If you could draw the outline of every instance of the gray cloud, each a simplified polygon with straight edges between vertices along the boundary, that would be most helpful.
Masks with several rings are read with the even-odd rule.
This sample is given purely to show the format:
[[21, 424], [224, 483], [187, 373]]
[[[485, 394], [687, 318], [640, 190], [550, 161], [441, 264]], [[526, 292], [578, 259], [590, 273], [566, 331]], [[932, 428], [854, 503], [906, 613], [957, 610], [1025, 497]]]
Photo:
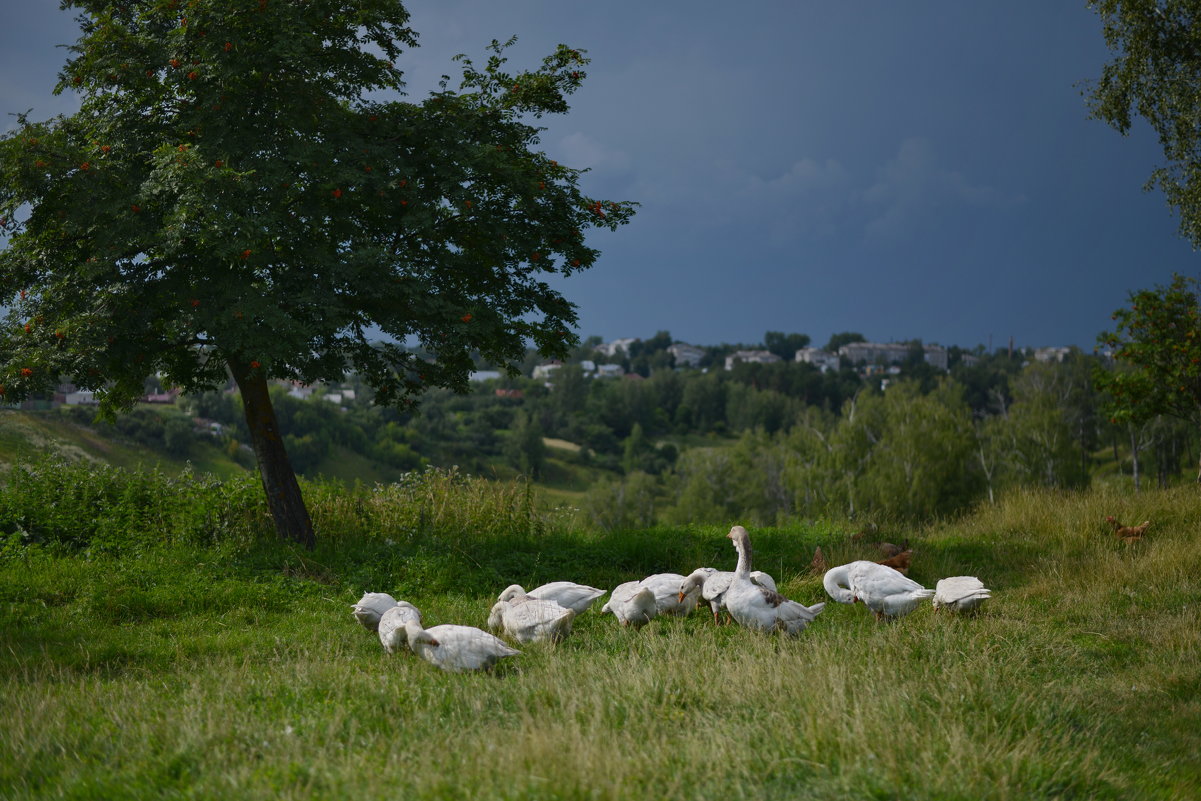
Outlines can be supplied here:
[[923, 138], [910, 138], [901, 142], [896, 156], [880, 169], [877, 180], [863, 192], [862, 197], [869, 216], [863, 231], [869, 238], [898, 236], [923, 228], [947, 213], [967, 207], [982, 209], [999, 209], [1011, 207], [1025, 201], [1024, 196], [1005, 192], [994, 187], [972, 181], [961, 172], [941, 166], [931, 143]]

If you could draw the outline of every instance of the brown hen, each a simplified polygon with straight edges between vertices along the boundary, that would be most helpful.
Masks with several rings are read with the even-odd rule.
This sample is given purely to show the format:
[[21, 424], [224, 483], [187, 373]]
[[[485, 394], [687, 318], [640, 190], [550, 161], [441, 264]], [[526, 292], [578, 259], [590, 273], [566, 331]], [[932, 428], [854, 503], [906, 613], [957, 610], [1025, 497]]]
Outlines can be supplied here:
[[1127, 543], [1132, 543], [1141, 540], [1145, 534], [1150, 524], [1149, 520], [1145, 521], [1137, 526], [1124, 526], [1112, 516], [1107, 516], [1106, 521], [1112, 525], [1115, 531], [1115, 535]]

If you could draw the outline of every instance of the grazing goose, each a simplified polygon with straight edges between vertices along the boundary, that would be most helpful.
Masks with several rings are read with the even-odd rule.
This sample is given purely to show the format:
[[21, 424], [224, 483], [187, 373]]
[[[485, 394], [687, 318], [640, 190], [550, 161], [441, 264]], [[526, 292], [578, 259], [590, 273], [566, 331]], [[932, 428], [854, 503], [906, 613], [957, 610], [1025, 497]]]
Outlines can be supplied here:
[[553, 601], [538, 599], [519, 595], [516, 599], [499, 601], [492, 607], [488, 621], [489, 628], [495, 631], [503, 631], [521, 643], [546, 640], [559, 641], [571, 631], [573, 620], [577, 613], [574, 609], [566, 608]]
[[612, 590], [609, 601], [602, 607], [601, 613], [612, 612], [623, 626], [642, 627], [659, 614], [654, 592], [639, 581], [630, 581], [622, 584]]
[[680, 589], [686, 577], [675, 573], [662, 573], [649, 576], [641, 580], [640, 584], [654, 594], [659, 615], [685, 616], [695, 609], [701, 595], [701, 588], [697, 586], [692, 588], [681, 597]]
[[380, 619], [384, 612], [397, 605], [397, 600], [387, 593], [375, 593], [369, 592], [364, 594], [357, 603], [352, 605], [352, 613], [359, 622], [370, 631], [377, 631]]
[[828, 570], [823, 578], [823, 584], [828, 594], [839, 603], [853, 603], [861, 601], [876, 614], [877, 619], [901, 617], [911, 612], [921, 601], [934, 595], [934, 590], [927, 589], [892, 568], [869, 561], [860, 560], [839, 566]]
[[411, 621], [421, 624], [421, 613], [413, 604], [403, 601], [397, 601], [396, 605], [384, 611], [378, 622], [378, 633], [380, 641], [386, 653], [392, 654], [407, 641], [406, 624]]
[[572, 609], [578, 614], [585, 612], [597, 598], [605, 594], [604, 590], [589, 586], [567, 581], [557, 581], [540, 586], [527, 593], [520, 585], [510, 585], [498, 596], [498, 601], [510, 601], [523, 596], [535, 599], [553, 601], [562, 607]]
[[727, 535], [731, 539], [738, 554], [738, 560], [733, 578], [724, 596], [725, 607], [735, 621], [744, 626], [763, 631], [779, 631], [792, 636], [799, 634], [824, 608], [824, 602], [808, 607], [798, 602], [787, 599], [774, 590], [758, 585], [751, 580], [752, 551], [748, 533], [744, 527], [735, 524]]
[[461, 672], [490, 668], [501, 659], [520, 654], [519, 650], [512, 648], [492, 634], [473, 627], [446, 624], [424, 629], [416, 621], [409, 621], [405, 626], [409, 647], [424, 659], [446, 671]]
[[957, 576], [940, 579], [937, 583], [932, 601], [934, 609], [945, 608], [953, 612], [967, 612], [975, 610], [987, 599], [991, 597], [990, 592], [977, 577], [969, 576]]
[[[716, 624], [720, 624], [720, 610], [724, 608], [724, 596], [735, 574], [731, 571], [720, 571], [710, 567], [703, 567], [695, 570], [686, 577], [679, 590], [678, 598], [681, 602], [696, 587], [700, 586], [702, 599], [708, 602]], [[777, 586], [771, 576], [761, 571], [752, 571], [750, 575], [752, 581], [775, 592]]]

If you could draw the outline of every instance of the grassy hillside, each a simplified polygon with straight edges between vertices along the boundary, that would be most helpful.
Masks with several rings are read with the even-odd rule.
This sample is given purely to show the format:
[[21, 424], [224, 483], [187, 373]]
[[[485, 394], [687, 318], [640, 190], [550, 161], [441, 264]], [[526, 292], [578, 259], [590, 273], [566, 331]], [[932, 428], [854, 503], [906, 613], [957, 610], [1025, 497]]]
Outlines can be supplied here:
[[[935, 614], [928, 606], [893, 624], [878, 624], [859, 606], [830, 605], [799, 639], [785, 640], [712, 624], [707, 615], [656, 621], [636, 633], [593, 611], [578, 618], [573, 636], [559, 646], [534, 645], [490, 675], [445, 674], [407, 653], [389, 657], [348, 611], [363, 590], [387, 590], [420, 606], [428, 625], [451, 622], [482, 626], [494, 596], [507, 584], [570, 579], [606, 587], [654, 572], [733, 565], [733, 552], [721, 526], [590, 534], [543, 516], [525, 488], [434, 475], [382, 491], [352, 493], [330, 484], [307, 488], [322, 544], [312, 554], [283, 548], [269, 538], [253, 481], [211, 482], [99, 473], [94, 478], [42, 469], [13, 475], [0, 496], [0, 784], [7, 798], [436, 798], [440, 799], [1017, 798], [1186, 799], [1201, 794], [1201, 550], [1196, 547], [1201, 511], [1194, 491], [1020, 495], [953, 524], [880, 533], [916, 545], [913, 577], [930, 586], [943, 575], [978, 574], [995, 592], [982, 614], [968, 619]], [[833, 563], [871, 554], [836, 524], [784, 530], [751, 530], [758, 566], [775, 574], [785, 594], [811, 604], [824, 598], [819, 577], [806, 570], [816, 544]], [[1145, 542], [1124, 548], [1104, 528], [1103, 516], [1154, 521]]]
[[[73, 420], [64, 409], [36, 412], [0, 410], [0, 471], [4, 471], [14, 463], [48, 455], [56, 456], [72, 461], [81, 461], [130, 469], [145, 469], [156, 468], [176, 473], [188, 468], [222, 477], [232, 476], [245, 471], [241, 466], [213, 442], [197, 437], [186, 455], [174, 455], [161, 448], [153, 448], [124, 436], [106, 424], [84, 425]], [[157, 406], [142, 406], [155, 414], [181, 416], [181, 412], [173, 408]]]

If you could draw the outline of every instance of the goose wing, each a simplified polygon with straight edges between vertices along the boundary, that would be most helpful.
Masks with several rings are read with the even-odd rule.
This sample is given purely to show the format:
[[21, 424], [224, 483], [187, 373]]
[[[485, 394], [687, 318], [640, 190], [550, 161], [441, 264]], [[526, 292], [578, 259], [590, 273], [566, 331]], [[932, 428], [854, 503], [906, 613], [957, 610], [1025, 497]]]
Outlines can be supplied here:
[[551, 582], [529, 592], [528, 596], [536, 599], [553, 601], [563, 607], [572, 609], [579, 613], [584, 612], [596, 599], [605, 594], [605, 590], [568, 581]]

